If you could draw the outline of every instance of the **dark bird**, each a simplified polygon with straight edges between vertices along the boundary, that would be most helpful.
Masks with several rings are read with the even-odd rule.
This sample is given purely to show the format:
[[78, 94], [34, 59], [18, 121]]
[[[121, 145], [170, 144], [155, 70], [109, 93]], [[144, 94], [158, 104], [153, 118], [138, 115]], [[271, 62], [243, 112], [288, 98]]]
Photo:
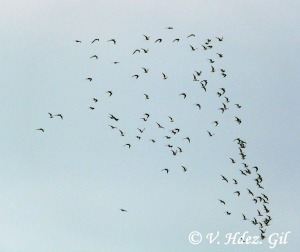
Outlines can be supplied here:
[[221, 88], [219, 89], [223, 92], [222, 95], [225, 94], [225, 88]]
[[252, 195], [253, 196], [254, 196], [253, 192], [247, 188], [245, 188], [249, 191], [247, 192]]
[[64, 117], [60, 114], [57, 114], [53, 116], [57, 116], [61, 118], [62, 120], [63, 118]]
[[164, 145], [170, 148], [172, 148], [174, 146], [169, 144], [168, 145]]
[[136, 139], [137, 137], [140, 141], [141, 137], [140, 136], [136, 136]]
[[219, 40], [217, 41], [221, 41], [219, 42], [223, 41], [223, 37], [219, 38], [220, 37], [215, 37]]
[[112, 94], [112, 91], [107, 91], [105, 92], [109, 94], [109, 97], [112, 96], [113, 92]]
[[223, 203], [225, 206], [226, 203], [222, 200], [219, 199], [220, 203]]
[[89, 58], [94, 58], [98, 59], [98, 56], [96, 55], [94, 55]]
[[153, 139], [148, 140], [154, 143], [157, 142]]
[[142, 68], [144, 71], [144, 73], [148, 73], [149, 71], [150, 70], [143, 67]]
[[44, 132], [44, 129], [42, 128], [37, 128], [39, 129], [35, 129], [43, 132]]
[[194, 48], [191, 44], [190, 46], [192, 51], [194, 51], [198, 49], [199, 48]]
[[196, 71], [194, 72], [198, 75], [196, 76], [200, 76], [202, 72], [203, 71], [198, 71], [200, 72]]
[[202, 45], [203, 49], [206, 50], [208, 49], [206, 46]]
[[227, 211], [225, 212], [227, 215], [231, 215], [231, 213]]
[[123, 131], [119, 129], [119, 133], [120, 131], [121, 136], [125, 136], [125, 133]]
[[182, 139], [184, 140], [188, 140], [189, 144], [190, 142], [190, 138], [189, 137], [186, 137]]
[[133, 75], [132, 78], [135, 77], [137, 80], [139, 77], [139, 75], [135, 74], [137, 75]]
[[99, 39], [98, 38], [94, 39], [91, 43], [91, 44], [97, 41], [99, 41]]
[[161, 128], [164, 129], [164, 127], [160, 125], [160, 124], [156, 122], [156, 123], [160, 129]]
[[143, 53], [148, 53], [149, 51], [149, 49], [140, 48], [145, 52]]
[[112, 43], [116, 44], [116, 40], [115, 39], [111, 39], [107, 41], [110, 42], [114, 42]]
[[164, 81], [165, 80], [169, 77], [167, 77], [166, 74], [162, 73]]
[[98, 102], [98, 99], [94, 98], [93, 99], [93, 100], [95, 103]]
[[173, 27], [167, 27], [164, 29], [173, 29]]
[[183, 93], [179, 94], [179, 97], [181, 94], [184, 98], [185, 100], [186, 96], [186, 93]]
[[83, 42], [79, 40], [75, 40], [76, 43], [81, 43]]
[[234, 183], [234, 184], [238, 184], [237, 180], [235, 179], [233, 179]]
[[177, 153], [178, 152], [171, 149], [173, 155], [175, 156]]
[[169, 116], [168, 117], [170, 120], [170, 122], [174, 122], [173, 118]]
[[107, 125], [111, 127], [111, 129], [117, 129], [117, 127], [111, 125]]
[[215, 72], [215, 68], [211, 65], [211, 72]]
[[227, 98], [229, 97], [223, 97], [225, 98], [227, 103], [229, 103], [231, 101]]
[[178, 152], [183, 152], [181, 148], [179, 147], [176, 148], [180, 151]]
[[218, 124], [218, 121], [213, 121], [215, 122], [211, 122], [215, 124], [215, 127], [218, 126], [219, 122]]
[[191, 37], [195, 37], [195, 34], [191, 34], [187, 36], [187, 38]]
[[127, 210], [123, 209], [119, 209], [123, 212], [127, 212]]
[[243, 171], [239, 169], [242, 175], [247, 176], [247, 174]]
[[146, 113], [143, 114], [147, 116], [148, 119], [150, 116], [150, 114]]
[[217, 92], [218, 97], [221, 97], [223, 95], [219, 92]]
[[258, 216], [261, 216], [259, 217], [263, 216], [259, 210], [257, 210], [258, 214]]
[[109, 114], [110, 119], [112, 119], [116, 121], [120, 120], [114, 116], [115, 115]]
[[145, 99], [149, 99], [149, 97], [146, 93], [145, 95], [144, 93]]
[[222, 180], [223, 180], [227, 182], [228, 184], [228, 182], [227, 178], [222, 175], [221, 174]]
[[148, 40], [150, 39], [150, 36], [143, 35], [147, 41]]
[[145, 129], [144, 127], [143, 129], [137, 128], [140, 132], [141, 133], [143, 133]]
[[242, 213], [243, 217], [243, 220], [247, 220], [246, 216], [243, 214]]
[[223, 54], [217, 53], [216, 53], [221, 59], [223, 56]]
[[49, 118], [53, 118], [53, 117], [52, 113], [49, 113], [48, 111], [49, 117]]
[[90, 78], [86, 78], [86, 80], [92, 81], [92, 78], [88, 77]]
[[177, 38], [172, 41], [174, 42], [179, 42], [179, 38]]
[[233, 192], [236, 193], [237, 193], [238, 196], [240, 196], [240, 192], [238, 191]]
[[238, 107], [236, 108], [241, 108], [241, 105], [237, 104], [234, 104]]
[[115, 61], [111, 63], [115, 64], [119, 64], [121, 62]]
[[141, 50], [137, 49], [132, 53], [135, 54], [136, 52], [140, 53], [140, 51]]
[[161, 40], [160, 38], [156, 40], [155, 43], [157, 42], [161, 43], [162, 42], [162, 38]]
[[235, 163], [236, 161], [234, 159], [230, 158], [232, 163]]
[[205, 84], [202, 84], [201, 82], [201, 88], [203, 88], [206, 93], [206, 88]]
[[236, 117], [235, 116], [236, 120], [235, 120], [238, 124], [242, 124], [240, 123], [242, 122], [240, 118]]
[[166, 168], [161, 171], [166, 171], [166, 173], [169, 173], [169, 169]]
[[193, 81], [199, 81], [197, 78], [195, 74], [193, 74]]
[[167, 139], [170, 139], [172, 137], [168, 136], [163, 136]]
[[188, 169], [184, 166], [180, 166], [182, 167], [184, 172], [188, 171], [186, 170]]
[[201, 110], [201, 106], [198, 102], [197, 104], [193, 104], [199, 108], [199, 110]]
[[224, 73], [222, 73], [223, 78], [225, 78], [227, 75]]
[[258, 171], [258, 167], [257, 166], [253, 166], [255, 167], [251, 167], [256, 170], [257, 173]]
[[131, 148], [131, 145], [127, 143], [128, 144], [123, 145], [126, 146], [128, 146], [128, 148]]
[[211, 59], [206, 59], [209, 60], [209, 63], [214, 63], [215, 61]]
[[216, 135], [211, 133], [212, 132], [207, 131], [210, 137], [212, 137], [214, 135]]
[[96, 109], [93, 107], [92, 107], [88, 107], [92, 110]]

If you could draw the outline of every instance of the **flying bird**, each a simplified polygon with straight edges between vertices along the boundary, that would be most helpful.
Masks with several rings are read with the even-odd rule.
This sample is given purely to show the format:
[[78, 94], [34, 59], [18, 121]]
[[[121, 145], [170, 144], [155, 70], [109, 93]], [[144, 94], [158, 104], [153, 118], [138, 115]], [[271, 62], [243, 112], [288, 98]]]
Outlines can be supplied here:
[[169, 173], [169, 169], [166, 168], [161, 171], [166, 171], [166, 173]]
[[210, 137], [212, 137], [214, 135], [216, 135], [211, 133], [212, 132], [207, 131]]
[[221, 59], [223, 56], [224, 55], [220, 53], [216, 53]]
[[179, 94], [179, 97], [181, 94], [184, 98], [185, 100], [186, 96], [186, 93], [183, 93]]
[[164, 129], [164, 127], [160, 125], [160, 124], [156, 122], [156, 123], [160, 129], [161, 128]]
[[218, 126], [219, 122], [218, 124], [218, 121], [215, 121], [211, 123], [215, 123], [215, 127]]
[[189, 137], [186, 137], [182, 139], [184, 140], [188, 140], [189, 144], [190, 142], [190, 138]]
[[128, 146], [128, 148], [131, 148], [131, 145], [127, 143], [128, 144], [123, 145], [126, 146]]
[[219, 42], [223, 41], [223, 37], [219, 38], [220, 37], [215, 37], [219, 40], [217, 41], [221, 41]]
[[114, 42], [112, 43], [116, 44], [116, 40], [115, 39], [111, 39], [107, 41], [110, 42]]
[[135, 77], [137, 80], [139, 77], [139, 75], [135, 74], [137, 75], [133, 75], [132, 78]]
[[76, 43], [81, 43], [83, 42], [79, 40], [75, 40]]
[[96, 55], [94, 55], [89, 58], [94, 58], [98, 59], [98, 56]]
[[94, 39], [91, 43], [91, 44], [97, 41], [99, 41], [99, 39], [98, 38]]
[[188, 171], [186, 170], [188, 169], [184, 166], [180, 166], [182, 167], [184, 172]]
[[169, 116], [168, 117], [170, 120], [170, 122], [174, 122], [173, 118]]
[[131, 54], [135, 54], [136, 52], [140, 53], [140, 51], [141, 50], [137, 49]]
[[150, 36], [143, 35], [147, 41], [148, 40], [150, 39]]
[[127, 212], [127, 210], [123, 209], [119, 209], [123, 212]]
[[59, 116], [62, 120], [63, 118], [63, 116], [61, 114], [57, 114], [53, 116]]
[[228, 184], [228, 182], [227, 178], [222, 175], [221, 174], [222, 180], [223, 180], [227, 182]]
[[44, 132], [44, 129], [42, 128], [37, 128], [39, 129], [35, 129], [43, 132]]
[[195, 34], [191, 34], [187, 36], [187, 38], [191, 37], [195, 37]]
[[49, 113], [48, 111], [49, 117], [49, 118], [53, 118], [53, 117], [52, 113]]
[[221, 203], [225, 205], [226, 203], [222, 200], [219, 199], [220, 203]]
[[112, 94], [112, 91], [107, 91], [105, 92], [109, 94], [109, 97], [112, 96], [113, 92]]
[[167, 77], [166, 74], [162, 73], [164, 81], [165, 80], [169, 77]]
[[144, 93], [145, 99], [149, 99], [149, 97], [146, 93], [145, 95]]
[[162, 38], [161, 40], [160, 38], [156, 40], [155, 43], [157, 42], [161, 43], [162, 42]]
[[98, 99], [94, 98], [93, 99], [93, 100], [95, 103], [98, 102]]
[[191, 45], [190, 46], [192, 51], [194, 51], [198, 49], [199, 48], [196, 48]]
[[92, 78], [88, 77], [90, 78], [86, 78], [86, 80], [91, 81], [92, 81]]
[[174, 42], [179, 42], [179, 40], [181, 39], [177, 38], [172, 41]]
[[148, 53], [149, 49], [140, 48], [145, 52], [143, 53]]

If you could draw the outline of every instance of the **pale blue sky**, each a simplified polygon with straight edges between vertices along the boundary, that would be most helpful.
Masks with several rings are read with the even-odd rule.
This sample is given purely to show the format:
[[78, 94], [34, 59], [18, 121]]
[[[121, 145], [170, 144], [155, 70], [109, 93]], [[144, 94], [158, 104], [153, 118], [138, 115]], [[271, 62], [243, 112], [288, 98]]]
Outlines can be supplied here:
[[[250, 167], [257, 165], [264, 180], [263, 185], [270, 200], [269, 207], [273, 220], [266, 235], [291, 231], [287, 245], [278, 245], [274, 251], [293, 252], [299, 248], [299, 174], [298, 156], [299, 152], [299, 76], [300, 22], [298, 1], [84, 1], [4, 1], [0, 3], [1, 104], [0, 183], [0, 251], [101, 251], [114, 252], [251, 251], [269, 251], [267, 240], [262, 246], [246, 245], [210, 245], [204, 241], [199, 245], [191, 245], [188, 240], [189, 232], [197, 230], [203, 234], [220, 231], [223, 236], [229, 232], [249, 232], [253, 235], [259, 234], [251, 223], [242, 221], [242, 212], [249, 216], [257, 216], [256, 207], [245, 190], [250, 187], [259, 194], [252, 179], [240, 176], [238, 169], [242, 167], [237, 148], [232, 140], [238, 136], [247, 141], [246, 160]], [[168, 132], [157, 128], [156, 121], [169, 129], [177, 127], [182, 131], [172, 139], [172, 144], [183, 147], [183, 154], [173, 157], [163, 137]], [[225, 88], [230, 101], [228, 111], [222, 115], [218, 109], [224, 101], [215, 94], [221, 86]], [[201, 78], [209, 81], [206, 94], [191, 78], [194, 70], [203, 70]], [[221, 180], [220, 174], [239, 180], [238, 188], [242, 193], [239, 199], [232, 194], [236, 187]], [[210, 37], [214, 48], [204, 52], [201, 45]], [[125, 138], [109, 128], [108, 124], [116, 125], [126, 133]], [[148, 54], [131, 55], [134, 50], [141, 47], [150, 49]], [[217, 72], [212, 75], [207, 58], [214, 58]], [[49, 119], [47, 112], [61, 113], [65, 119]], [[146, 129], [141, 141], [134, 139], [138, 132], [137, 127]], [[110, 112], [120, 119], [116, 124], [107, 117]], [[139, 119], [146, 112], [152, 115], [146, 123]], [[223, 79], [219, 72], [220, 67], [226, 69], [227, 77]], [[234, 115], [244, 120], [240, 126], [234, 121]], [[230, 156], [238, 160], [235, 169], [230, 162]], [[141, 67], [149, 67], [149, 74], [143, 74]], [[224, 36], [224, 42], [218, 42], [214, 36]], [[161, 172], [162, 168], [170, 168], [168, 176]], [[190, 51], [189, 44], [200, 48], [194, 52]], [[212, 139], [207, 135], [207, 129], [216, 134]], [[116, 46], [106, 41], [112, 38], [117, 40]], [[216, 52], [224, 52], [224, 58], [218, 59]], [[107, 97], [106, 90], [113, 90], [113, 97]], [[156, 38], [163, 38], [162, 44], [153, 43]], [[219, 120], [220, 125], [214, 129], [213, 120]], [[132, 74], [140, 74], [138, 81], [131, 78]], [[187, 99], [178, 96], [182, 91], [187, 93]], [[202, 111], [198, 110], [193, 103], [201, 103]], [[169, 77], [164, 81], [160, 72], [165, 72]], [[188, 171], [183, 173], [180, 165], [188, 166]], [[150, 100], [144, 100], [143, 93], [149, 93]], [[241, 103], [242, 109], [236, 109], [233, 103]], [[219, 203], [217, 199], [225, 199], [226, 207]], [[191, 138], [190, 144], [181, 139], [187, 136]], [[150, 35], [150, 41], [145, 41], [143, 34]], [[182, 40], [177, 44], [171, 42], [177, 37]], [[173, 124], [168, 121], [168, 115], [176, 120]], [[131, 150], [124, 147], [124, 143], [131, 143]], [[85, 81], [86, 77], [94, 77], [91, 83]], [[99, 56], [98, 61], [89, 57], [95, 54]], [[44, 133], [34, 130], [41, 127], [45, 129]], [[185, 38], [192, 33], [196, 34], [195, 38]], [[128, 209], [128, 213], [121, 213], [120, 208]], [[93, 104], [92, 97], [98, 98], [98, 103]], [[155, 138], [157, 143], [150, 143], [149, 138]], [[226, 210], [232, 212], [231, 216], [224, 215]], [[99, 38], [100, 42], [90, 43], [95, 38]], [[75, 39], [82, 40], [82, 44], [75, 43]], [[121, 61], [117, 66], [111, 61]], [[170, 25], [174, 30], [165, 30]]]

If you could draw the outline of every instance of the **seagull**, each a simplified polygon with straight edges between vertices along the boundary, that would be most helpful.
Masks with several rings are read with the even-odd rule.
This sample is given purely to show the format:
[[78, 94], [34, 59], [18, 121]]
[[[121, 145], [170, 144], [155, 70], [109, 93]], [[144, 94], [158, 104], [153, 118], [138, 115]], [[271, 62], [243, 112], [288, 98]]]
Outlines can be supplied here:
[[164, 129], [164, 127], [160, 125], [160, 124], [156, 122], [156, 123], [160, 129], [161, 128]]
[[218, 121], [215, 121], [211, 123], [215, 123], [215, 127], [218, 126]]
[[153, 139], [148, 140], [154, 143], [157, 142]]
[[198, 49], [199, 48], [194, 48], [191, 44], [190, 46], [192, 51], [194, 51]]
[[221, 59], [223, 56], [224, 55], [220, 53], [216, 53]]
[[182, 167], [184, 172], [188, 171], [187, 170], [187, 168], [183, 166], [180, 167]]
[[201, 109], [201, 105], [198, 103], [193, 105], [197, 106], [199, 109], [200, 110]]
[[233, 179], [234, 183], [234, 184], [238, 184], [237, 180]]
[[57, 114], [53, 116], [59, 116], [62, 120], [63, 118], [63, 116], [61, 114]]
[[93, 100], [95, 103], [98, 102], [98, 99], [94, 98], [93, 99]]
[[144, 73], [148, 73], [149, 71], [150, 70], [143, 67], [142, 68], [144, 71]]
[[166, 27], [168, 28], [164, 28], [167, 29], [173, 29], [173, 27]]
[[240, 192], [238, 191], [233, 192], [236, 193], [237, 193], [238, 196], [240, 196]]
[[225, 206], [225, 202], [224, 201], [219, 199], [220, 203], [223, 203]]
[[88, 77], [90, 78], [86, 78], [86, 80], [92, 81], [92, 78]]
[[135, 77], [137, 80], [139, 77], [139, 75], [135, 74], [137, 75], [133, 75], [132, 78]]
[[223, 41], [223, 37], [219, 38], [220, 37], [215, 37], [219, 40], [217, 41], [221, 41], [219, 42]]
[[143, 133], [145, 129], [146, 128], [142, 129], [136, 128], [141, 132], [139, 133]]
[[198, 75], [196, 76], [200, 76], [202, 72], [203, 71], [198, 71], [200, 72], [196, 71], [194, 72]]
[[95, 39], [91, 42], [91, 44], [95, 42], [95, 41], [99, 41], [99, 39], [97, 38]]
[[111, 127], [111, 129], [117, 129], [117, 127], [111, 125], [107, 125]]
[[189, 137], [186, 137], [182, 139], [185, 140], [185, 139], [188, 140], [189, 144], [190, 142], [190, 138]]
[[183, 93], [179, 94], [179, 97], [181, 94], [184, 98], [185, 100], [186, 96], [186, 93]]
[[234, 104], [238, 107], [236, 108], [241, 108], [241, 105], [237, 104]]
[[53, 118], [53, 117], [52, 113], [49, 113], [48, 111], [49, 117], [49, 118]]
[[75, 40], [76, 43], [83, 43], [79, 40]]
[[227, 215], [231, 215], [231, 213], [227, 211], [225, 212]]
[[92, 110], [96, 109], [93, 107], [92, 107], [88, 107]]
[[195, 37], [195, 34], [191, 34], [187, 36], [187, 38], [191, 37]]
[[173, 118], [169, 116], [168, 117], [170, 120], [170, 122], [174, 122]]
[[39, 130], [43, 132], [44, 132], [44, 129], [43, 128], [39, 128], [35, 130]]
[[162, 73], [164, 81], [165, 80], [168, 78], [164, 73]]
[[140, 48], [145, 52], [143, 53], [148, 53], [149, 49]]
[[144, 93], [145, 99], [149, 99], [149, 97], [146, 93], [145, 95]]
[[161, 171], [166, 171], [167, 174], [169, 171], [170, 170], [166, 168]]
[[177, 38], [172, 41], [174, 42], [179, 42], [179, 38]]
[[131, 146], [131, 145], [127, 143], [128, 144], [123, 145], [126, 146], [128, 146], [129, 149]]
[[119, 129], [119, 133], [120, 131], [121, 136], [125, 136], [125, 133], [123, 131]]
[[181, 148], [179, 147], [176, 148], [180, 151], [178, 152], [183, 152]]
[[127, 212], [127, 210], [123, 209], [119, 209], [123, 212]]
[[134, 53], [139, 52], [140, 54], [140, 50], [138, 49], [137, 49], [131, 54], [136, 54]]
[[247, 189], [249, 194], [251, 194], [254, 198], [254, 195], [252, 191], [247, 188], [245, 189]]
[[116, 40], [115, 39], [111, 39], [107, 41], [110, 42], [114, 42], [112, 43], [116, 44]]
[[210, 137], [212, 137], [214, 135], [216, 135], [211, 133], [212, 132], [207, 131]]
[[211, 71], [212, 73], [216, 71], [215, 70], [213, 66], [211, 64]]
[[162, 42], [162, 38], [161, 40], [160, 38], [156, 40], [155, 43], [157, 42], [161, 43]]
[[150, 39], [150, 36], [143, 35], [147, 41], [148, 40]]
[[111, 63], [115, 64], [119, 64], [121, 62], [115, 61]]
[[109, 94], [109, 97], [112, 96], [113, 92], [112, 94], [112, 91], [107, 91], [105, 92]]
[[228, 184], [228, 182], [227, 178], [222, 175], [221, 174], [222, 180], [223, 180], [227, 182]]
[[234, 159], [230, 158], [232, 163], [235, 163], [236, 161]]
[[214, 63], [215, 61], [211, 59], [206, 59], [209, 60], [210, 63]]
[[96, 55], [94, 55], [89, 58], [94, 58], [98, 59], [98, 56]]

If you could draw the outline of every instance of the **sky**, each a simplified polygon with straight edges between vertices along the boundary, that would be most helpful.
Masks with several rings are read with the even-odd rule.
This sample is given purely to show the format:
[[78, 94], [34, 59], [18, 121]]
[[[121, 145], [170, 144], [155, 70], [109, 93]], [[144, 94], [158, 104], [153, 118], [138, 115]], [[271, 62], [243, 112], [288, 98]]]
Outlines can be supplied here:
[[[299, 76], [300, 22], [298, 1], [136, 1], [34, 0], [30, 1], [2, 0], [0, 4], [1, 72], [0, 76], [1, 90], [0, 122], [1, 126], [0, 158], [0, 251], [65, 251], [150, 252], [213, 251], [232, 252], [272, 251], [295, 252], [299, 247], [300, 222], [298, 210], [300, 206], [299, 167], [297, 158], [299, 154]], [[228, 233], [247, 233], [251, 238], [260, 234], [258, 227], [250, 224], [259, 209], [265, 214], [262, 207], [254, 204], [245, 188], [250, 188], [257, 196], [262, 192], [269, 197], [268, 207], [272, 221], [267, 228], [263, 244], [224, 244]], [[264, 189], [260, 191], [255, 185], [254, 169], [251, 175], [244, 176], [238, 171], [244, 167], [242, 161], [251, 167], [258, 166]], [[237, 142], [232, 141], [238, 137], [247, 142], [246, 160], [240, 160]], [[200, 244], [191, 244], [188, 237], [192, 231], [201, 232], [203, 239]], [[287, 243], [270, 248], [278, 233], [282, 238], [287, 233]], [[180, 146], [184, 151], [173, 156], [166, 144]], [[210, 244], [205, 235], [210, 233], [219, 232], [217, 241]], [[202, 46], [210, 38], [212, 49], [204, 50]], [[202, 71], [198, 82], [193, 80], [194, 71]], [[208, 80], [206, 93], [201, 87], [200, 80]], [[229, 109], [222, 114], [219, 109], [224, 101]], [[148, 53], [131, 53], [140, 48], [150, 49]], [[63, 120], [58, 117], [49, 118], [48, 112], [63, 115]], [[218, 98], [219, 88], [225, 88], [225, 94]], [[150, 113], [149, 121], [143, 122], [144, 113]], [[179, 128], [180, 132], [174, 136], [169, 130]], [[220, 68], [226, 71], [226, 79], [221, 76]], [[243, 121], [240, 125], [235, 121], [235, 115]], [[113, 114], [119, 121], [111, 120], [108, 115]], [[237, 190], [241, 192], [240, 198], [232, 193]], [[232, 184], [232, 177], [239, 181], [238, 185]], [[143, 73], [142, 67], [149, 68], [149, 73]], [[222, 180], [221, 175], [229, 179], [229, 184]], [[144, 39], [143, 34], [150, 36], [149, 42]], [[162, 77], [162, 72], [169, 76], [165, 81]], [[154, 43], [157, 38], [162, 38], [162, 43]], [[242, 212], [250, 219], [243, 221]], [[220, 123], [216, 128], [213, 123], [216, 119]], [[210, 64], [208, 58], [214, 59], [216, 63]], [[141, 135], [137, 128], [146, 129]], [[220, 204], [219, 199], [225, 200], [226, 205]], [[165, 129], [157, 128], [158, 121]], [[215, 72], [211, 73], [211, 65], [215, 66]], [[186, 93], [186, 100], [178, 94]], [[115, 125], [118, 129], [111, 129], [108, 125]], [[232, 165], [230, 157], [238, 161]], [[220, 43], [215, 37], [224, 37]], [[107, 41], [114, 38], [117, 44]], [[125, 133], [124, 138], [120, 134], [119, 129]], [[131, 77], [136, 74], [140, 75], [138, 79]], [[190, 45], [198, 49], [192, 52]], [[201, 104], [201, 110], [197, 108], [196, 103]], [[215, 134], [210, 138], [207, 131]], [[231, 101], [226, 104], [224, 96]], [[180, 42], [171, 42], [178, 37]], [[221, 58], [216, 53], [221, 53], [225, 56]], [[36, 131], [41, 127], [46, 132]], [[91, 43], [97, 37], [99, 42]], [[113, 91], [110, 98], [107, 91]], [[185, 137], [192, 139], [189, 144]], [[132, 148], [123, 145], [130, 143]], [[161, 170], [168, 168], [170, 173]], [[186, 38], [193, 33], [195, 37]], [[187, 167], [186, 173], [181, 166]], [[98, 59], [89, 57], [97, 55]], [[242, 106], [239, 110], [236, 103]]]

